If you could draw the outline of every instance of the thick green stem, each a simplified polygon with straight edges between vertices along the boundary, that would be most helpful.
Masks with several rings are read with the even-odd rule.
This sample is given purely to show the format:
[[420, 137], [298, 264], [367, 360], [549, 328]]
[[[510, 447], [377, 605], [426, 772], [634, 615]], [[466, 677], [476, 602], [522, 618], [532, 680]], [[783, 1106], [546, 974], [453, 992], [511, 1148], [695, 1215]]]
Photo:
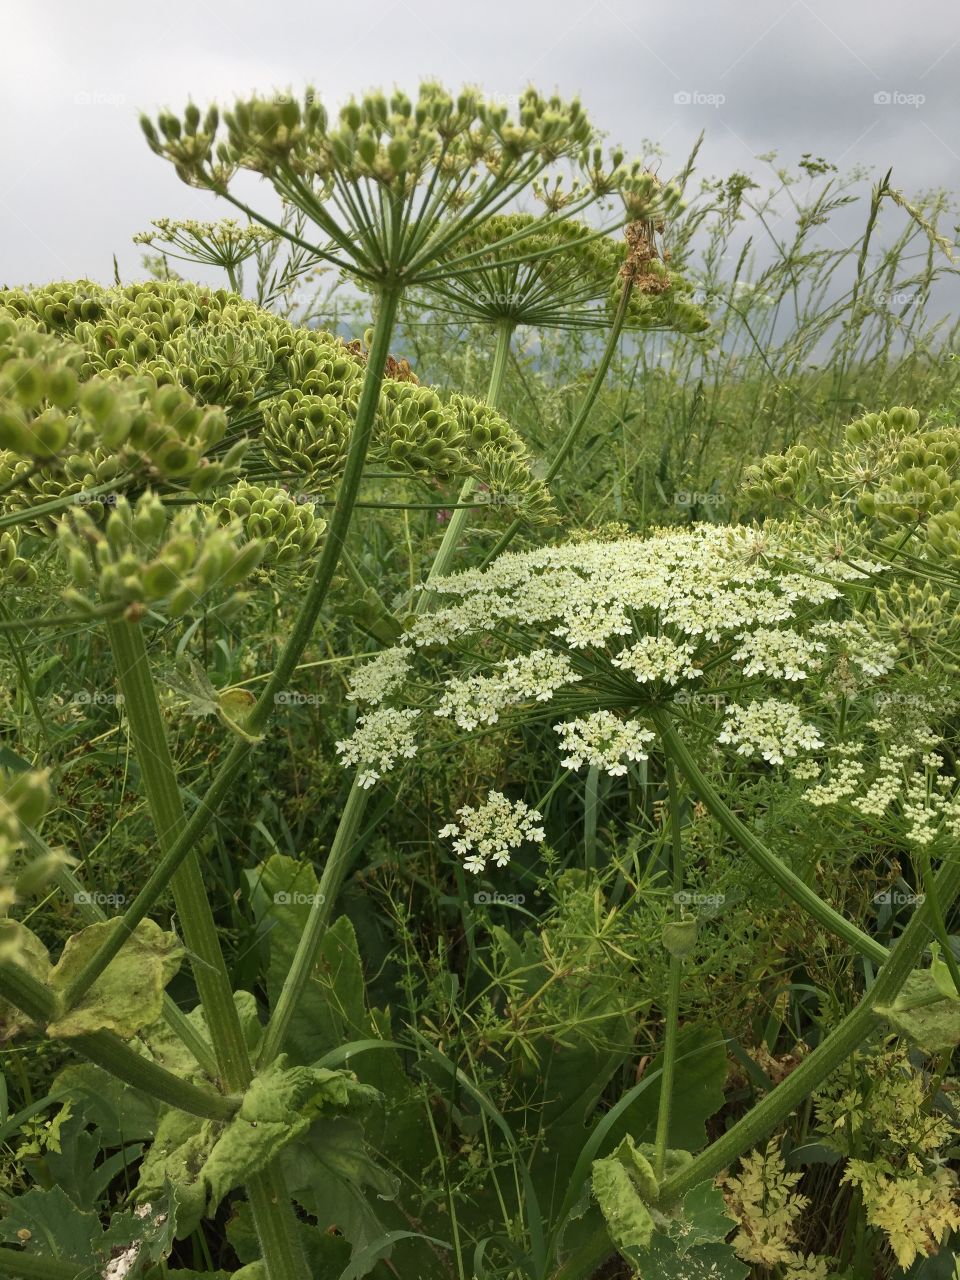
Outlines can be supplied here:
[[[664, 1053], [655, 1139], [654, 1170], [658, 1183], [662, 1178], [665, 1170], [672, 1105], [679, 1026], [679, 1010], [683, 961], [679, 954], [671, 949], [670, 955]], [[674, 922], [679, 923], [682, 917], [683, 861], [679, 791], [675, 766], [671, 758], [667, 755], [666, 766], [669, 812], [671, 827], [673, 911]]]
[[[476, 478], [468, 477], [460, 491], [457, 508], [452, 515], [426, 581], [427, 589], [433, 582], [447, 574], [454, 559], [467, 521], [473, 509], [469, 504], [478, 487]], [[508, 320], [498, 325], [496, 343], [486, 399], [490, 407], [497, 407], [502, 390], [515, 323]]]
[[676, 731], [671, 714], [665, 708], [656, 708], [650, 712], [650, 717], [659, 733], [665, 753], [675, 761], [691, 787], [721, 825], [782, 890], [826, 929], [840, 938], [875, 963], [882, 963], [889, 957], [888, 949], [864, 932], [829, 905], [782, 861], [742, 822], [733, 814], [720, 795], [703, 774], [692, 755]]
[[[222, 1081], [229, 1091], [243, 1091], [250, 1083], [253, 1072], [216, 927], [196, 852], [192, 850], [173, 874], [170, 883]], [[168, 851], [185, 826], [185, 815], [140, 625], [121, 621], [109, 623], [110, 637], [132, 740], [161, 849]], [[309, 1280], [309, 1271], [298, 1233], [298, 1225], [279, 1167], [275, 1164], [251, 1176], [246, 1187], [269, 1280]]]
[[[311, 978], [319, 949], [329, 924], [336, 898], [352, 862], [354, 841], [366, 808], [369, 792], [354, 780], [343, 811], [300, 942], [266, 1030], [258, 1063], [261, 1067], [267, 1065], [281, 1050], [291, 1017]], [[501, 392], [514, 326], [511, 322], [499, 326], [486, 402], [495, 407]], [[460, 534], [467, 512], [461, 508], [454, 513], [427, 579], [427, 584], [446, 573], [456, 552]], [[465, 502], [472, 493], [474, 482], [468, 479], [461, 492], [460, 501]], [[423, 591], [417, 602], [417, 611], [422, 613], [429, 599], [429, 592]]]
[[[632, 293], [632, 283], [626, 282], [624, 287], [601, 358], [576, 417], [553, 459], [543, 480], [548, 485], [555, 477], [573, 448], [590, 415], [594, 404], [603, 386], [610, 364], [615, 353], [626, 318]], [[522, 520], [517, 518], [510, 525], [483, 561], [484, 567], [505, 549], [522, 526]]]
[[[191, 963], [222, 1081], [228, 1090], [243, 1090], [249, 1083], [252, 1072], [230, 980], [196, 851], [191, 853], [170, 879], [179, 924]], [[168, 851], [182, 830], [186, 818], [140, 625], [120, 620], [107, 624], [134, 750], [161, 850]], [[82, 971], [66, 994], [69, 1003], [88, 988], [88, 972]]]
[[[295, 623], [271, 675], [245, 723], [252, 736], [261, 731], [276, 708], [277, 697], [288, 685], [312, 633], [341, 556], [355, 501], [374, 423], [399, 295], [397, 288], [382, 291], [378, 316], [344, 472], [321, 553]], [[123, 912], [123, 932], [107, 940], [85, 969], [84, 982], [92, 981], [119, 951], [124, 937], [155, 905], [185, 858], [190, 855], [227, 798], [254, 745], [251, 741], [237, 738], [193, 813], [161, 858], [136, 897]]]
[[[69, 1047], [129, 1085], [162, 1102], [201, 1117], [223, 1120], [229, 1119], [237, 1110], [239, 1100], [195, 1086], [143, 1056], [112, 1032], [101, 1031], [63, 1040]], [[19, 1009], [41, 1028], [61, 1013], [61, 1006], [47, 987], [20, 966], [5, 962], [0, 967], [0, 996]]]
[[[874, 983], [855, 1008], [796, 1069], [747, 1114], [681, 1172], [665, 1182], [661, 1189], [660, 1203], [664, 1208], [674, 1204], [695, 1186], [713, 1177], [768, 1135], [808, 1096], [824, 1082], [872, 1032], [876, 1020], [875, 1008], [892, 1002], [921, 957], [933, 934], [934, 914], [929, 898], [914, 914], [882, 966]], [[943, 909], [948, 909], [960, 891], [960, 860], [951, 860], [943, 864], [936, 878], [937, 898]]]

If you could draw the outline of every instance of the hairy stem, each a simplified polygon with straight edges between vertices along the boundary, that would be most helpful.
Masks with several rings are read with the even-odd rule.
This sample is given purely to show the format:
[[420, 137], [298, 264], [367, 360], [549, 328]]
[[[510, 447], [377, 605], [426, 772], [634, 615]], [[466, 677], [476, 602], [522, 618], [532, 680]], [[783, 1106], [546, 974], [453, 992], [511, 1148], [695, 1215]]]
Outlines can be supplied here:
[[[695, 1186], [714, 1176], [772, 1132], [805, 1098], [822, 1084], [860, 1045], [872, 1032], [876, 1020], [875, 1007], [893, 1002], [933, 935], [934, 915], [929, 898], [914, 914], [880, 970], [874, 983], [858, 1004], [803, 1062], [744, 1117], [679, 1173], [665, 1182], [661, 1188], [660, 1203], [664, 1208], [674, 1204]], [[937, 898], [943, 909], [948, 909], [960, 892], [960, 861], [952, 860], [943, 864], [936, 878]]]
[[[547, 485], [553, 480], [568, 457], [589, 417], [595, 402], [602, 388], [625, 322], [632, 292], [632, 283], [628, 281], [624, 285], [621, 296], [601, 358], [575, 419], [552, 461], [544, 478]], [[517, 517], [510, 525], [484, 559], [483, 566], [487, 565], [509, 545], [522, 525], [522, 520]]]
[[[310, 980], [319, 950], [330, 922], [336, 898], [352, 863], [354, 842], [368, 802], [369, 792], [354, 779], [319, 883], [317, 896], [312, 904], [305, 928], [267, 1028], [258, 1062], [261, 1067], [268, 1064], [281, 1050], [291, 1017]], [[497, 342], [486, 402], [495, 408], [501, 392], [514, 325], [506, 323], [498, 328]], [[456, 552], [463, 521], [458, 516], [466, 517], [466, 511], [461, 508], [454, 513], [427, 579], [427, 584], [446, 573]], [[417, 601], [417, 611], [422, 612], [429, 602], [430, 593], [424, 590]], [[469, 498], [473, 481], [468, 479], [460, 495], [461, 503]]]
[[[457, 508], [452, 515], [426, 581], [427, 588], [439, 578], [447, 574], [454, 559], [469, 515], [474, 508], [468, 504], [479, 486], [476, 478], [468, 477], [460, 491]], [[486, 398], [486, 402], [492, 407], [498, 406], [501, 393], [515, 325], [513, 321], [505, 321], [497, 326], [496, 344]]]
[[[672, 1106], [679, 1025], [679, 1010], [683, 962], [681, 956], [672, 950], [670, 954], [663, 1069], [661, 1081], [654, 1149], [654, 1170], [658, 1182], [662, 1179], [665, 1168]], [[668, 756], [666, 760], [666, 770], [671, 831], [673, 910], [674, 922], [679, 923], [682, 916], [681, 898], [684, 872], [678, 785], [674, 761]]]
[[[253, 1073], [229, 976], [196, 852], [192, 850], [171, 878], [170, 883], [223, 1084], [231, 1091], [240, 1091], [249, 1086]], [[110, 637], [132, 739], [161, 849], [168, 850], [186, 822], [181, 798], [140, 625], [119, 621], [109, 624]], [[309, 1272], [298, 1234], [297, 1220], [277, 1162], [251, 1176], [245, 1186], [256, 1226], [265, 1267], [270, 1280], [308, 1280]]]
[[[222, 1120], [229, 1119], [237, 1110], [240, 1101], [194, 1085], [155, 1063], [137, 1051], [112, 1032], [101, 1031], [63, 1039], [66, 1045], [127, 1084], [162, 1102], [201, 1117]], [[42, 1028], [62, 1011], [62, 1007], [49, 988], [20, 966], [5, 961], [0, 966], [0, 996], [20, 1010]]]
[[[399, 293], [396, 289], [382, 292], [380, 310], [342, 480], [321, 553], [297, 617], [275, 667], [245, 723], [252, 737], [262, 731], [275, 709], [277, 696], [289, 683], [311, 635], [340, 560], [356, 497], [375, 417]], [[97, 976], [118, 952], [124, 937], [146, 916], [163, 894], [174, 873], [197, 845], [230, 793], [255, 743], [237, 738], [193, 813], [162, 855], [148, 879], [122, 915], [123, 932], [106, 940], [101, 950], [90, 960], [83, 980]]]

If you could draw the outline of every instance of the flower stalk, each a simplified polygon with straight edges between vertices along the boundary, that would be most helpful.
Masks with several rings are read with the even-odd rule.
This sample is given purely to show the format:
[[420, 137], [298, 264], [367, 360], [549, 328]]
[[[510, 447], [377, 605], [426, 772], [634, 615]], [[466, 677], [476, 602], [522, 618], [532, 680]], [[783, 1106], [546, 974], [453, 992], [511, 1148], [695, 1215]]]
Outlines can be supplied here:
[[724, 829], [768, 876], [795, 902], [812, 916], [822, 927], [843, 940], [874, 963], [884, 964], [890, 954], [887, 948], [864, 932], [829, 905], [779, 858], [734, 814], [703, 773], [692, 754], [676, 731], [671, 713], [662, 706], [650, 710], [650, 718], [658, 732], [666, 755], [675, 761], [691, 787]]

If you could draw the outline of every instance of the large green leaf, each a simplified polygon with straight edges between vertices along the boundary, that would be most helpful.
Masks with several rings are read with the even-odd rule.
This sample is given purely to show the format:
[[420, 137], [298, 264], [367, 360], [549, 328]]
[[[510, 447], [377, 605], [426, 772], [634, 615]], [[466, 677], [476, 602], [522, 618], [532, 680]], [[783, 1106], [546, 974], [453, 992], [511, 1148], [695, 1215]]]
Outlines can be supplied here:
[[[341, 1043], [377, 1035], [366, 1009], [362, 967], [352, 926], [346, 917], [340, 917], [326, 932], [309, 982], [293, 1014], [283, 1048], [292, 1062], [312, 1063]], [[310, 903], [319, 890], [313, 865], [276, 854], [249, 874], [256, 909], [270, 951], [266, 977], [270, 1004], [274, 1006], [291, 965], [310, 912]]]
[[929, 968], [912, 972], [894, 1001], [889, 1004], [876, 1006], [876, 1012], [887, 1019], [896, 1030], [909, 1037], [927, 1052], [936, 1053], [951, 1049], [960, 1043], [960, 1002], [954, 997], [944, 996], [936, 973]]
[[168, 1256], [173, 1242], [173, 1214], [166, 1194], [132, 1211], [113, 1214], [105, 1231], [97, 1213], [79, 1209], [60, 1186], [47, 1190], [35, 1187], [23, 1194], [6, 1199], [0, 1220], [0, 1240], [18, 1245], [21, 1253], [27, 1257], [51, 1258], [94, 1269], [96, 1274], [103, 1274], [107, 1264], [122, 1259], [129, 1265], [123, 1270], [116, 1269], [116, 1275], [131, 1276], [141, 1274], [144, 1266]]
[[[45, 983], [51, 970], [51, 964], [46, 946], [29, 928], [10, 918], [3, 918], [0, 922], [0, 952], [13, 958], [35, 978]], [[31, 1026], [31, 1019], [5, 1000], [0, 1000], [0, 1042], [11, 1039]]]
[[308, 1127], [321, 1112], [368, 1103], [376, 1094], [348, 1073], [308, 1067], [288, 1067], [282, 1056], [251, 1082], [236, 1116], [224, 1124], [201, 1120], [172, 1109], [163, 1114], [155, 1142], [142, 1163], [136, 1195], [140, 1202], [154, 1198], [169, 1182], [177, 1189], [178, 1199], [177, 1237], [190, 1233], [204, 1216], [213, 1215], [226, 1195], [275, 1158]]
[[[748, 1271], [725, 1242], [734, 1225], [727, 1212], [721, 1191], [709, 1182], [693, 1188], [678, 1206], [666, 1213], [657, 1208], [658, 1184], [653, 1168], [654, 1148], [649, 1144], [635, 1144], [628, 1136], [612, 1154], [593, 1163], [592, 1188], [614, 1244], [626, 1258], [636, 1265], [641, 1280], [692, 1280], [696, 1278], [723, 1277], [727, 1280], [740, 1280]], [[667, 1151], [663, 1177], [668, 1178], [689, 1164], [692, 1158], [687, 1151]]]
[[398, 1179], [379, 1165], [365, 1144], [363, 1130], [357, 1122], [347, 1117], [334, 1116], [315, 1119], [307, 1133], [288, 1148], [284, 1158], [287, 1185], [292, 1195], [323, 1229], [336, 1227], [355, 1248], [366, 1248], [383, 1236], [384, 1226], [372, 1202], [373, 1195], [379, 1201], [394, 1200], [398, 1190]]
[[[73, 1008], [53, 1019], [47, 1026], [48, 1035], [59, 1037], [77, 1036], [109, 1029], [124, 1038], [130, 1038], [142, 1028], [157, 1021], [161, 1014], [165, 986], [178, 971], [183, 954], [183, 948], [174, 934], [164, 931], [153, 921], [146, 919], [141, 921], [125, 941], [121, 950]], [[59, 996], [88, 961], [123, 923], [119, 919], [90, 925], [68, 939], [59, 960], [48, 976], [48, 984]]]

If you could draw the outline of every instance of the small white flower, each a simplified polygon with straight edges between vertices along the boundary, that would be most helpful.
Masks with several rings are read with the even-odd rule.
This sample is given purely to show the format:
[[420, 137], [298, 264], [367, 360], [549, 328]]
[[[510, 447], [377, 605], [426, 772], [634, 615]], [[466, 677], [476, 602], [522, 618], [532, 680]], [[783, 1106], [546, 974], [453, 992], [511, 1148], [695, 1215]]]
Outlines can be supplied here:
[[626, 761], [640, 761], [648, 759], [644, 746], [655, 739], [654, 733], [636, 721], [620, 719], [608, 710], [600, 710], [587, 717], [555, 725], [554, 729], [561, 737], [561, 749], [568, 754], [560, 762], [567, 768], [578, 769], [585, 763], [603, 770], [614, 776], [623, 775], [627, 770]]
[[804, 721], [798, 709], [794, 704], [777, 699], [768, 699], [752, 703], [745, 707], [736, 704], [730, 705], [718, 739], [722, 743], [736, 745], [737, 753], [748, 757], [758, 754], [772, 764], [783, 764], [786, 758], [797, 756], [800, 752], [822, 748], [824, 744], [815, 727]]
[[500, 670], [490, 675], [476, 675], [448, 680], [435, 714], [442, 717], [452, 717], [461, 728], [470, 731], [482, 724], [497, 723], [501, 709], [529, 700], [548, 701], [560, 687], [583, 679], [574, 671], [568, 655], [541, 649], [506, 661]]
[[411, 665], [411, 652], [406, 647], [399, 645], [384, 650], [362, 665], [353, 672], [348, 690], [349, 700], [375, 705], [383, 702], [385, 698], [396, 692], [406, 681]]
[[621, 651], [612, 661], [613, 666], [630, 672], [639, 683], [649, 683], [660, 681], [670, 684], [676, 684], [684, 679], [698, 677], [703, 673], [689, 662], [694, 649], [690, 643], [679, 644], [666, 635], [647, 635], [635, 644]]
[[351, 737], [335, 744], [344, 767], [358, 767], [357, 783], [364, 788], [371, 787], [402, 758], [411, 758], [416, 754], [417, 746], [413, 731], [413, 722], [420, 714], [419, 710], [383, 708], [358, 717], [356, 730]]
[[464, 857], [464, 869], [477, 875], [484, 870], [490, 859], [500, 868], [509, 864], [511, 851], [520, 847], [526, 841], [541, 843], [545, 837], [544, 829], [538, 825], [542, 820], [542, 815], [521, 801], [512, 802], [500, 792], [490, 791], [486, 802], [478, 807], [463, 806], [456, 813], [461, 822], [447, 824], [438, 833], [439, 838], [452, 839], [454, 852]]
[[808, 640], [790, 628], [760, 628], [737, 636], [740, 648], [732, 655], [733, 661], [743, 664], [744, 675], [764, 675], [790, 681], [804, 680], [809, 673], [818, 669], [820, 665], [819, 654], [826, 650], [825, 642]]

